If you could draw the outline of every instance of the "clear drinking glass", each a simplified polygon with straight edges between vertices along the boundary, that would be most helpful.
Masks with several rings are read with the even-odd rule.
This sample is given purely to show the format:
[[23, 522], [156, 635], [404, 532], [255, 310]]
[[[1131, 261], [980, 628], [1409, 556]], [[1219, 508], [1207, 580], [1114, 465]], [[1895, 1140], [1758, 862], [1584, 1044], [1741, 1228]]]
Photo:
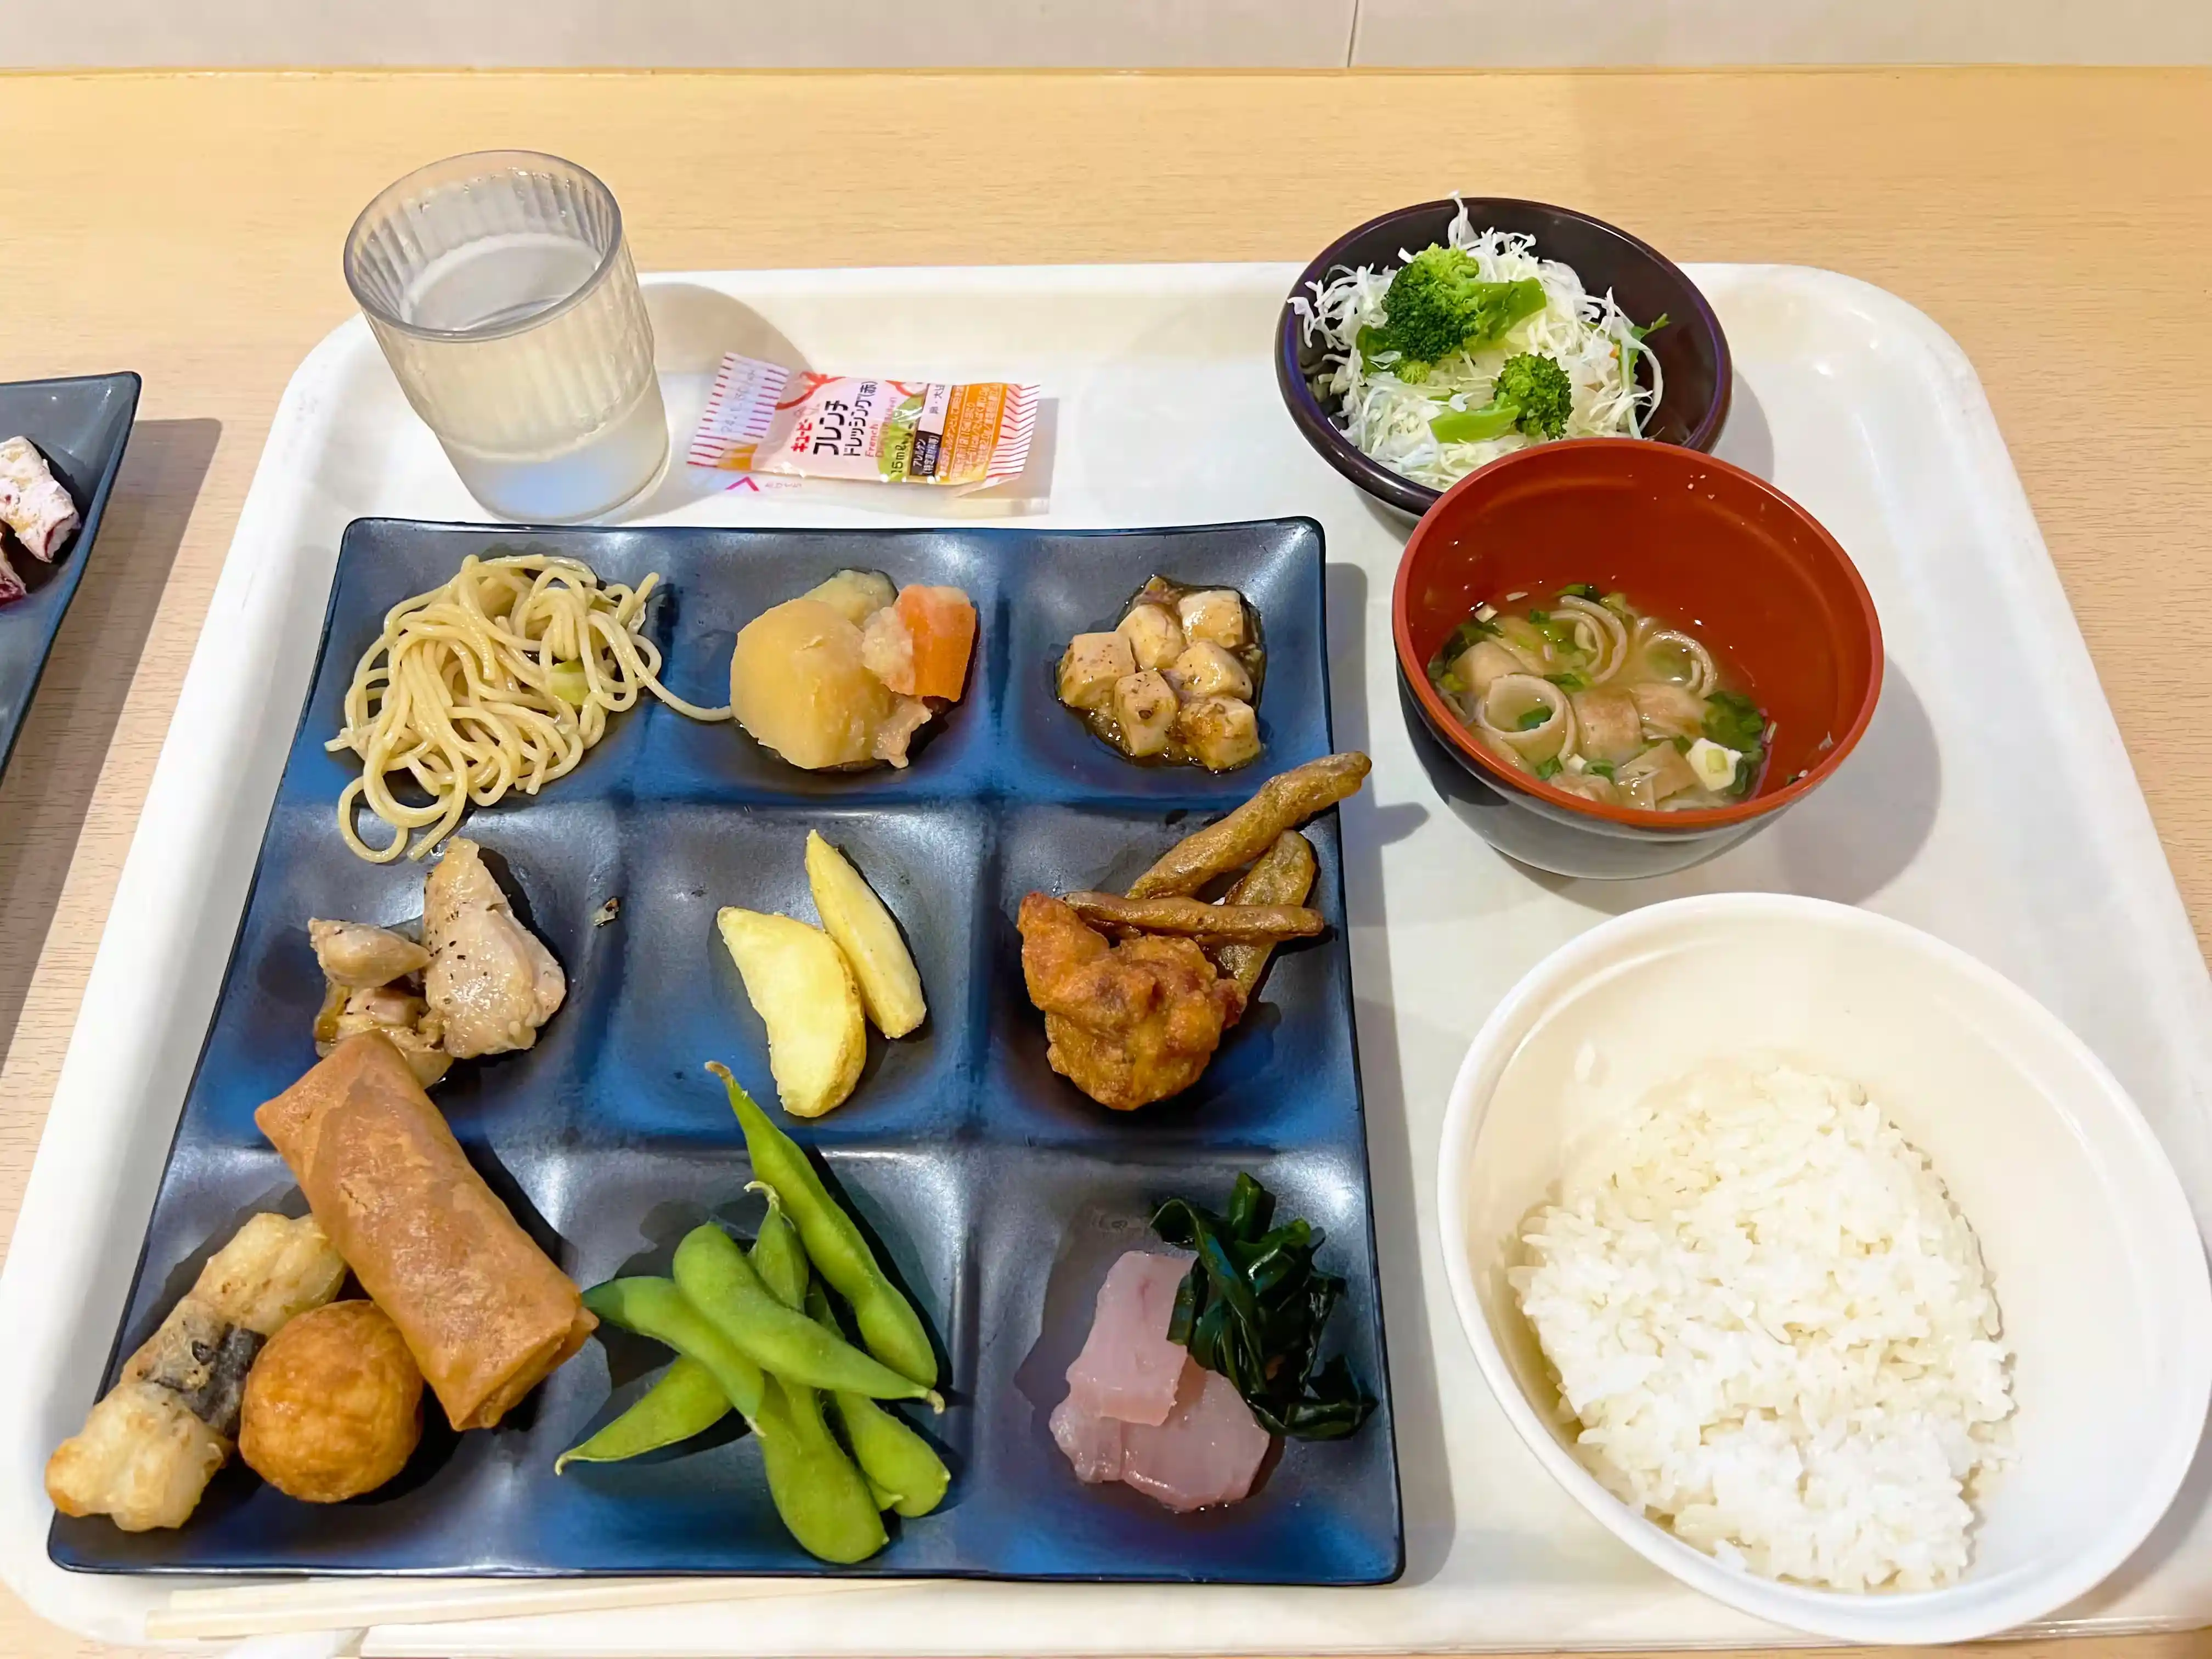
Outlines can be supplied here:
[[532, 151], [484, 151], [424, 166], [386, 188], [362, 212], [345, 240], [345, 277], [412, 406], [435, 434], [470, 492], [492, 512], [511, 519], [550, 521], [589, 518], [623, 503], [653, 480], [668, 454], [665, 416], [654, 369], [653, 337], [615, 198], [599, 179], [574, 163]]

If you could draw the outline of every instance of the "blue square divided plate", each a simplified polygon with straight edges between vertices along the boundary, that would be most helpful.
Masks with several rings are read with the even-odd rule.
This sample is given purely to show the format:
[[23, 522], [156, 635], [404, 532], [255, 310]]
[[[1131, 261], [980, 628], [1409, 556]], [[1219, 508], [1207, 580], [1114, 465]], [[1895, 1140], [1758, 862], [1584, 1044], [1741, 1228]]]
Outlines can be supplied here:
[[3, 772], [59, 628], [83, 576], [128, 439], [142, 382], [135, 373], [0, 384], [0, 439], [25, 436], [40, 450], [77, 507], [82, 522], [47, 563], [30, 556], [8, 536], [4, 551], [28, 590], [21, 599], [0, 609], [0, 774]]
[[[949, 1410], [924, 1422], [955, 1475], [941, 1510], [904, 1522], [862, 1575], [1355, 1585], [1393, 1580], [1403, 1569], [1402, 1526], [1374, 1245], [1335, 812], [1312, 824], [1326, 935], [1279, 953], [1251, 1010], [1187, 1094], [1133, 1114], [1098, 1108], [1048, 1067], [1042, 1021], [1024, 994], [1014, 913], [1026, 891], [1123, 887], [1163, 849], [1283, 769], [1330, 751], [1321, 528], [1291, 520], [1164, 532], [528, 530], [362, 520], [343, 538], [319, 660], [211, 1025], [161, 1188], [106, 1381], [249, 1212], [303, 1202], [251, 1115], [310, 1066], [321, 982], [303, 926], [312, 915], [399, 924], [420, 915], [422, 864], [371, 865], [346, 850], [333, 811], [349, 767], [325, 750], [356, 665], [395, 602], [447, 580], [465, 555], [547, 550], [584, 560], [609, 582], [663, 577], [647, 623], [678, 695], [720, 704], [735, 633], [746, 619], [848, 566], [969, 591], [981, 629], [967, 696], [921, 741], [908, 769], [816, 775], [787, 768], [732, 726], [696, 724], [647, 699], [621, 716], [572, 776], [464, 820], [568, 974], [569, 998], [531, 1051], [457, 1064], [434, 1097], [486, 1180], [579, 1284], [667, 1268], [677, 1240], [708, 1216], [749, 1234], [761, 1216], [741, 1137], [707, 1060], [723, 1058], [761, 1101], [775, 1101], [763, 1032], [714, 927], [723, 904], [812, 916], [802, 860], [810, 827], [848, 850], [909, 936], [933, 1010], [918, 1034], [872, 1049], [852, 1099], [820, 1121], [781, 1120], [825, 1165], [942, 1346]], [[555, 1455], [628, 1406], [668, 1358], [665, 1350], [607, 1327], [493, 1431], [453, 1435], [433, 1401], [422, 1448], [392, 1484], [352, 1502], [319, 1507], [288, 1499], [233, 1460], [183, 1528], [127, 1535], [103, 1519], [56, 1519], [50, 1551], [64, 1567], [106, 1571], [524, 1574], [818, 1574], [773, 1515], [750, 1437], [726, 1430], [632, 1462], [553, 1471]], [[1048, 1429], [1110, 1261], [1147, 1240], [1153, 1206], [1177, 1194], [1219, 1210], [1243, 1170], [1328, 1235], [1319, 1264], [1347, 1281], [1328, 1341], [1382, 1403], [1354, 1438], [1284, 1445], [1244, 1503], [1179, 1516], [1126, 1486], [1080, 1485]], [[1259, 763], [1226, 776], [1128, 763], [1054, 700], [1053, 671], [1071, 635], [1104, 625], [1152, 574], [1240, 588], [1261, 611], [1268, 648]]]

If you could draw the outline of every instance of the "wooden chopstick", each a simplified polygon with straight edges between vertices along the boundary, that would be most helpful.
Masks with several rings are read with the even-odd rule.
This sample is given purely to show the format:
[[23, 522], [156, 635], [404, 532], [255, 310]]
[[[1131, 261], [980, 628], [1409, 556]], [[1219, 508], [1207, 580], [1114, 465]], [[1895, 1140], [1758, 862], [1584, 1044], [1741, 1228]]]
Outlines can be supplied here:
[[148, 1613], [144, 1631], [148, 1641], [216, 1640], [388, 1625], [530, 1616], [682, 1603], [748, 1601], [913, 1588], [918, 1581], [868, 1578], [659, 1578], [604, 1580], [331, 1579], [173, 1591], [167, 1607]]

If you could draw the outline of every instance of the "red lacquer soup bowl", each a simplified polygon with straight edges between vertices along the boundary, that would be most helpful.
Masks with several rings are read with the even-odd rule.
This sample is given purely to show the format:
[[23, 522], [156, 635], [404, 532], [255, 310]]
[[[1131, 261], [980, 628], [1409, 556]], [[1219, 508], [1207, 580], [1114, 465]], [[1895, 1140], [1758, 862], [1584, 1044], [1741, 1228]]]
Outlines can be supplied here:
[[[1686, 867], [1745, 839], [1827, 781], [1844, 763], [1870, 721], [1881, 690], [1884, 660], [1879, 619], [1863, 579], [1841, 546], [1804, 508], [1754, 475], [1713, 457], [1667, 444], [1621, 438], [1561, 441], [1516, 453], [1461, 480], [1425, 514], [1407, 544], [1394, 589], [1393, 623], [1401, 691], [1414, 738], [1443, 788], [1477, 809], [1468, 814], [1483, 836], [1510, 855], [1541, 869], [1577, 877], [1644, 877]], [[1590, 801], [1542, 781], [1485, 748], [1428, 678], [1427, 663], [1477, 605], [1523, 592], [1537, 602], [1571, 583], [1624, 592], [1634, 606], [1699, 638], [1773, 722], [1770, 753], [1753, 793], [1723, 808], [1659, 812]]]

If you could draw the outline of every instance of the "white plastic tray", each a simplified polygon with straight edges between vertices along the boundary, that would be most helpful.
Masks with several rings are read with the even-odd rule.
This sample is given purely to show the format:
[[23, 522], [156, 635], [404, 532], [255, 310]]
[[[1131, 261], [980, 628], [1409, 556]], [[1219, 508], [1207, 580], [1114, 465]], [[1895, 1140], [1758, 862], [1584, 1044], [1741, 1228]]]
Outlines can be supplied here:
[[[1467, 1042], [1498, 997], [1541, 954], [1605, 914], [1689, 890], [1780, 889], [1864, 904], [1923, 926], [1990, 962], [2067, 1018], [2131, 1088], [2179, 1167], [2203, 1223], [2212, 1219], [2212, 987], [2079, 634], [1971, 366], [1929, 320], [1881, 290], [1815, 270], [1695, 266], [1729, 332], [1740, 379], [1722, 454], [1771, 477], [1824, 519], [1858, 561], [1882, 613], [1891, 667], [1876, 720], [1846, 770], [1774, 829], [1715, 863], [1666, 881], [1607, 884], [1534, 877], [1494, 855], [1437, 796], [1413, 757], [1399, 713], [1387, 608], [1403, 530], [1310, 453], [1279, 407], [1267, 352], [1290, 266], [1072, 268], [716, 274], [649, 283], [672, 422], [688, 428], [718, 353], [788, 342], [820, 368], [1041, 382], [1048, 504], [949, 503], [958, 516], [1025, 509], [1034, 523], [1132, 526], [1310, 514], [1327, 527], [1337, 737], [1375, 756], [1373, 783], [1343, 811], [1352, 936], [1409, 1551], [1405, 1581], [1388, 1589], [1316, 1591], [969, 1585], [371, 1631], [365, 1651], [396, 1655], [1304, 1653], [1774, 1643], [1790, 1638], [1674, 1586], [1581, 1513], [1522, 1447], [1482, 1384], [1435, 1263], [1433, 1158], [1447, 1088]], [[0, 1375], [0, 1559], [9, 1580], [42, 1614], [85, 1633], [127, 1643], [179, 1582], [70, 1577], [46, 1560], [43, 1459], [81, 1419], [110, 1342], [175, 1118], [202, 1038], [311, 664], [339, 532], [357, 514], [480, 518], [355, 320], [314, 349], [285, 394], [192, 662], [86, 994], [0, 1289], [12, 1361]], [[2118, 1576], [2047, 1629], [2180, 1626], [2212, 1620], [2212, 1469], [2203, 1458], [2166, 1525]], [[649, 505], [663, 522], [885, 524], [949, 508], [922, 493], [816, 487], [757, 494], [679, 468]]]

